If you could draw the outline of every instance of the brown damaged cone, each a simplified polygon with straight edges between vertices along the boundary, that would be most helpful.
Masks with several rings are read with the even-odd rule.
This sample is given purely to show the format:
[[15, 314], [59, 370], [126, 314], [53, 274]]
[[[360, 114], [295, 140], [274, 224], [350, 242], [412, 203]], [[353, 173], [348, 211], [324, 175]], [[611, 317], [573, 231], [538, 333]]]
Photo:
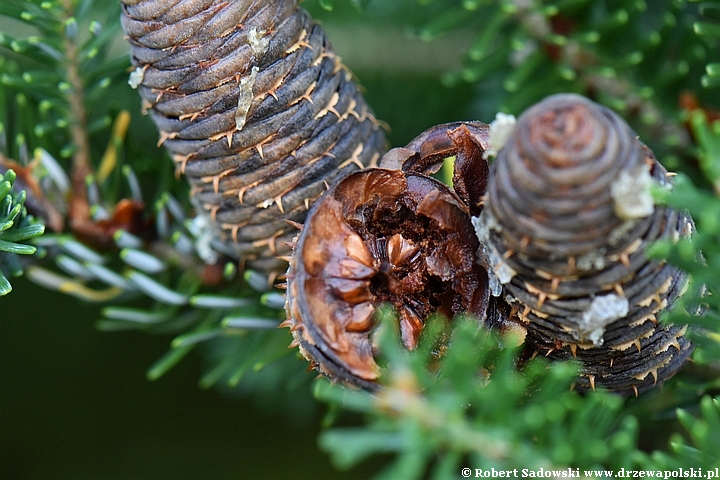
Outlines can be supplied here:
[[[458, 123], [434, 127], [406, 147], [390, 150], [380, 165], [393, 168], [374, 168], [351, 174], [329, 190], [313, 207], [298, 239], [288, 274], [287, 322], [303, 355], [325, 375], [348, 384], [371, 390], [377, 389], [380, 372], [376, 362], [372, 335], [376, 308], [381, 304], [389, 303], [397, 310], [402, 342], [410, 351], [416, 347], [426, 319], [435, 312], [449, 318], [466, 312], [493, 326], [508, 323], [509, 308], [494, 299], [491, 306], [486, 273], [476, 254], [479, 247], [471, 222], [467, 204], [447, 186], [421, 172], [436, 171], [444, 158], [457, 154], [456, 171], [470, 170], [485, 179], [488, 168], [481, 154], [487, 146], [487, 125]], [[480, 198], [484, 190], [484, 181], [471, 180], [462, 185], [467, 198]]]
[[211, 218], [223, 251], [246, 261], [252, 268], [266, 272], [285, 270], [286, 264], [278, 258], [290, 253], [287, 244], [295, 233], [286, 220], [302, 222], [311, 203], [340, 177], [376, 162], [385, 150], [384, 133], [320, 28], [293, 0], [123, 0], [122, 25], [129, 42], [134, 67], [130, 82], [141, 93], [145, 110], [149, 112], [161, 132], [160, 142], [169, 150], [179, 172], [185, 174], [190, 184], [192, 199], [198, 213]]
[[581, 389], [599, 386], [626, 394], [637, 394], [674, 375], [693, 350], [684, 336], [685, 327], [658, 325], [657, 315], [672, 304], [686, 284], [683, 272], [663, 261], [647, 259], [645, 251], [654, 241], [667, 238], [675, 240], [692, 234], [692, 221], [685, 213], [653, 204], [650, 188], [654, 185], [668, 186], [670, 176], [631, 129], [614, 113], [580, 96], [567, 94], [549, 97], [525, 112], [494, 162], [488, 188], [486, 208], [475, 222], [489, 269], [494, 294], [502, 293], [528, 327], [528, 340], [543, 354], [560, 359], [577, 357], [582, 363]]

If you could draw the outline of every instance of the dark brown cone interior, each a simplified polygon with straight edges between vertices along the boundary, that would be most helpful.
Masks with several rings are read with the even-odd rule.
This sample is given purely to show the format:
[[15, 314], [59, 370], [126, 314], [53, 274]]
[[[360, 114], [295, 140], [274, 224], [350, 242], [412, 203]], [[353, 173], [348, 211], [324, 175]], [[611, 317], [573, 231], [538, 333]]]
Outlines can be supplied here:
[[349, 176], [331, 189], [313, 208], [300, 237], [288, 276], [288, 313], [293, 322], [293, 330], [305, 354], [327, 374], [364, 387], [378, 378], [379, 371], [374, 359], [372, 336], [375, 309], [381, 304], [390, 303], [398, 313], [402, 341], [407, 349], [415, 349], [427, 317], [436, 312], [449, 318], [465, 311], [484, 321], [488, 304], [487, 277], [475, 254], [479, 246], [466, 207], [448, 187], [425, 175], [385, 169], [369, 169]]

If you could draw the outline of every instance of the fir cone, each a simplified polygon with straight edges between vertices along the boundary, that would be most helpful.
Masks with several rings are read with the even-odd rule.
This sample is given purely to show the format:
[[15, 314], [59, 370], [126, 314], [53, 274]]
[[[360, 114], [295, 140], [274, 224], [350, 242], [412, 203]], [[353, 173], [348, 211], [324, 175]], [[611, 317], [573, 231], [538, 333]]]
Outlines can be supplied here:
[[187, 176], [198, 215], [207, 215], [212, 220], [224, 250], [245, 261], [253, 268], [266, 272], [284, 270], [284, 261], [277, 258], [290, 253], [287, 244], [294, 234], [287, 220], [302, 222], [310, 205], [336, 180], [357, 169], [374, 164], [384, 152], [385, 136], [347, 71], [333, 51], [320, 27], [292, 0], [265, 1], [253, 0], [123, 0], [122, 26], [130, 42], [134, 70], [130, 82], [139, 89], [145, 106], [161, 132], [160, 142], [168, 149], [179, 171]]
[[[428, 316], [439, 313], [450, 319], [459, 314], [470, 314], [486, 325], [503, 329], [522, 327], [510, 320], [510, 308], [500, 300], [489, 296], [487, 273], [476, 254], [480, 246], [472, 225], [467, 199], [482, 197], [489, 167], [481, 155], [487, 146], [487, 124], [456, 123], [435, 127], [421, 135], [406, 147], [390, 150], [381, 161], [382, 168], [373, 168], [351, 174], [330, 189], [313, 207], [299, 236], [288, 274], [286, 326], [290, 327], [303, 355], [321, 372], [331, 378], [369, 390], [378, 388], [379, 368], [375, 361], [374, 329], [376, 308], [382, 304], [391, 304], [397, 312], [402, 343], [409, 350], [415, 349]], [[437, 171], [443, 159], [457, 154], [455, 174], [462, 196], [427, 174]]]
[[664, 261], [647, 259], [646, 248], [658, 239], [677, 239], [691, 234], [693, 223], [685, 213], [654, 204], [649, 190], [653, 184], [668, 185], [670, 176], [618, 115], [577, 95], [555, 95], [527, 110], [519, 119], [511, 137], [498, 154], [489, 180], [486, 208], [475, 221], [495, 295], [502, 291], [508, 302], [514, 306], [528, 330], [528, 340], [540, 351], [552, 358], [578, 358], [584, 367], [579, 387], [594, 388], [596, 384], [618, 392], [636, 394], [673, 375], [691, 354], [691, 346], [684, 336], [685, 326], [658, 326], [657, 315], [672, 304], [686, 284], [683, 272]]

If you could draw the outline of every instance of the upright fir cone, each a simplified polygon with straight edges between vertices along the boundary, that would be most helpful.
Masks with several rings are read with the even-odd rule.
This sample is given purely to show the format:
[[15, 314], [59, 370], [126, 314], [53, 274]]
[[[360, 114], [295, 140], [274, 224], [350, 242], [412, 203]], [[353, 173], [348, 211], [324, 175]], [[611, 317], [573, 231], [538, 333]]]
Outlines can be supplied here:
[[385, 150], [384, 133], [322, 31], [293, 0], [123, 0], [122, 26], [130, 42], [134, 69], [130, 83], [140, 91], [145, 111], [149, 112], [161, 132], [160, 143], [168, 149], [180, 173], [185, 174], [191, 186], [191, 195], [198, 214], [208, 216], [225, 248], [257, 271], [282, 271], [287, 263], [277, 258], [290, 254], [288, 244], [295, 232], [287, 221], [302, 222], [311, 204], [331, 185], [349, 172], [374, 164]]
[[527, 339], [541, 352], [552, 358], [578, 358], [584, 366], [578, 387], [591, 389], [598, 385], [614, 391], [637, 394], [674, 375], [693, 350], [684, 336], [686, 326], [659, 326], [656, 315], [670, 306], [685, 286], [685, 274], [664, 261], [647, 259], [646, 248], [656, 240], [665, 238], [676, 239], [690, 235], [694, 225], [685, 213], [653, 204], [651, 185], [668, 185], [670, 176], [634, 132], [614, 113], [578, 95], [553, 95], [523, 113], [507, 143], [499, 152], [489, 180], [486, 207], [475, 221], [496, 295], [501, 291], [528, 328]]

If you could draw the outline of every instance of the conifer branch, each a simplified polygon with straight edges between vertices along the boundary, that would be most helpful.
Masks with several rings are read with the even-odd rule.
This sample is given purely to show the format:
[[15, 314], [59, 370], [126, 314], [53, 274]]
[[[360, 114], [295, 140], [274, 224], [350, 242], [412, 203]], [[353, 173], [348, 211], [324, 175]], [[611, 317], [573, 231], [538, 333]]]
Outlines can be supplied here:
[[84, 87], [79, 71], [78, 51], [72, 31], [77, 29], [77, 24], [72, 14], [74, 7], [72, 0], [63, 0], [62, 5], [65, 11], [63, 17], [63, 44], [65, 56], [64, 64], [67, 80], [70, 86], [67, 96], [71, 114], [71, 135], [75, 150], [73, 154], [70, 175], [73, 187], [73, 195], [69, 218], [70, 224], [85, 221], [90, 217], [89, 206], [87, 199], [85, 179], [92, 171], [90, 156], [90, 146], [87, 134], [87, 116], [84, 104]]

